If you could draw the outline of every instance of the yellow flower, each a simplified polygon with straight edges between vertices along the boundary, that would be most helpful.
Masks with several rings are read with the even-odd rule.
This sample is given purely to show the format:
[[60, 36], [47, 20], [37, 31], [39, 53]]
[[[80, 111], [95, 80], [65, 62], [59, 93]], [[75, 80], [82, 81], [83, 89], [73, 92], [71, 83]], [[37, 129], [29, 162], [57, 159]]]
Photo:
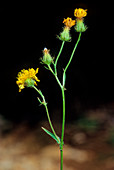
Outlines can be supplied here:
[[76, 23], [75, 30], [78, 32], [85, 32], [87, 30], [87, 26], [84, 24], [84, 20], [83, 17], [87, 16], [87, 9], [83, 10], [85, 9], [80, 8], [78, 9], [76, 8], [74, 12], [74, 16], [76, 17]]
[[74, 12], [74, 16], [79, 19], [81, 19], [86, 16], [87, 16], [87, 9], [83, 10], [85, 9], [80, 8], [78, 9], [76, 8]]
[[63, 22], [65, 25], [65, 26], [70, 28], [75, 25], [75, 20], [72, 20], [72, 18], [67, 17], [67, 19], [64, 19]]
[[38, 74], [38, 69], [39, 69], [38, 67], [35, 71], [33, 68], [29, 68], [28, 70], [22, 69], [24, 70], [20, 70], [22, 71], [18, 73], [16, 84], [17, 84], [19, 88], [19, 92], [22, 92], [20, 91], [26, 87], [24, 86], [29, 87], [34, 87], [32, 86], [37, 85], [36, 81], [40, 82], [40, 81], [36, 76], [37, 72]]
[[72, 18], [67, 17], [67, 19], [64, 19], [63, 22], [65, 25], [65, 27], [64, 27], [62, 32], [60, 33], [60, 37], [58, 36], [60, 40], [70, 42], [71, 40], [70, 32], [70, 28], [75, 25], [76, 21], [74, 20], [72, 20]]

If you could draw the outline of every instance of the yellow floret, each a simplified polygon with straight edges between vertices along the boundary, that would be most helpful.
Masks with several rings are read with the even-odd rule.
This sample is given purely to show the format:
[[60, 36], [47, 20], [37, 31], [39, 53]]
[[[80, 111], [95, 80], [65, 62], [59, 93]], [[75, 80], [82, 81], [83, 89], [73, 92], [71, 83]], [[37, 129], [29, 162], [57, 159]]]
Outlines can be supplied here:
[[17, 84], [19, 88], [19, 92], [22, 92], [20, 91], [26, 87], [24, 86], [31, 87], [34, 85], [38, 85], [36, 83], [37, 80], [39, 82], [40, 81], [36, 76], [37, 72], [38, 74], [38, 69], [39, 69], [38, 67], [35, 71], [33, 68], [29, 68], [28, 70], [22, 69], [24, 70], [20, 70], [22, 71], [18, 73], [16, 84]]
[[83, 17], [87, 16], [87, 9], [83, 10], [85, 9], [80, 8], [78, 9], [76, 8], [74, 12], [74, 16], [78, 18], [78, 19], [82, 19]]
[[71, 28], [71, 27], [75, 25], [75, 20], [72, 20], [72, 18], [67, 17], [67, 19], [64, 19], [63, 22], [66, 26], [67, 27]]

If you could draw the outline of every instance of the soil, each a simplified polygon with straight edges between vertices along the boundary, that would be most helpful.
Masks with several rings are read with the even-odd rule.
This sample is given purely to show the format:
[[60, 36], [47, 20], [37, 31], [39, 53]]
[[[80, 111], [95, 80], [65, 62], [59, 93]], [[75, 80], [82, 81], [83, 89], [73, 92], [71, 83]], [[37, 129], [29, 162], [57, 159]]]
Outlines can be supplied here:
[[[36, 128], [30, 129], [25, 123], [19, 126], [14, 129], [9, 133], [5, 134], [6, 135], [1, 134], [0, 141], [0, 170], [59, 170], [59, 147], [57, 143], [43, 132], [40, 125], [45, 125], [48, 129], [47, 123], [41, 122]], [[94, 132], [85, 132], [73, 124], [68, 124], [66, 128], [65, 134], [64, 157], [64, 170], [114, 170], [114, 147], [106, 142], [107, 136], [107, 130], [102, 128]], [[58, 125], [57, 123], [55, 129]]]

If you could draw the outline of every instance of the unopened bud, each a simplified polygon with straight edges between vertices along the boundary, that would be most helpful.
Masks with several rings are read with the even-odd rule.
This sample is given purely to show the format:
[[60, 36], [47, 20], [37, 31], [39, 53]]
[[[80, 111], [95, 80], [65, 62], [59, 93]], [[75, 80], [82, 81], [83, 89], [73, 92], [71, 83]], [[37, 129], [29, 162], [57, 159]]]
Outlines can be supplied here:
[[43, 58], [41, 59], [43, 63], [49, 65], [53, 62], [53, 58], [51, 56], [49, 52], [49, 51], [51, 51], [46, 48], [44, 48], [43, 53]]

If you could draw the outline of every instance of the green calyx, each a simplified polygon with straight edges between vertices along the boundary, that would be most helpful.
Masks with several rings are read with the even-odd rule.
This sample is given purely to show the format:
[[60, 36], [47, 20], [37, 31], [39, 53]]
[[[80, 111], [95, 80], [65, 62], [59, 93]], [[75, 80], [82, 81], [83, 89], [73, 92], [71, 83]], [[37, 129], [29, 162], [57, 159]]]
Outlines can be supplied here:
[[61, 35], [57, 37], [60, 39], [60, 40], [70, 42], [71, 40], [70, 32], [70, 28], [68, 27], [64, 27], [63, 31], [59, 34]]
[[46, 48], [44, 48], [43, 53], [43, 57], [41, 58], [42, 64], [44, 64], [48, 65], [52, 64], [53, 60], [53, 59], [50, 54], [48, 49]]
[[27, 80], [26, 78], [25, 85], [27, 87], [34, 87], [32, 86], [36, 85], [35, 79], [34, 81], [32, 78], [28, 78]]
[[84, 24], [83, 19], [79, 20], [78, 18], [75, 28], [75, 30], [78, 32], [85, 32], [87, 30], [87, 26]]

